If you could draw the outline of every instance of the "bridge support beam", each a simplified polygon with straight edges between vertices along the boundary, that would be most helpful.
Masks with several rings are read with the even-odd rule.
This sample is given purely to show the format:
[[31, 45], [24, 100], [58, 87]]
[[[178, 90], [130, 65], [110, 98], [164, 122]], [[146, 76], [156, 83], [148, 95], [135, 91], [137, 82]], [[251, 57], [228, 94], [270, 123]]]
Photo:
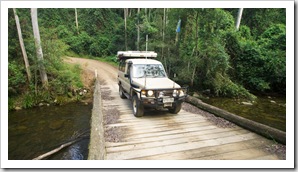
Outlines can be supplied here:
[[100, 85], [99, 79], [97, 75], [96, 76], [95, 87], [93, 97], [93, 106], [91, 120], [91, 129], [90, 138], [89, 149], [88, 160], [104, 160], [106, 156], [105, 143], [104, 138], [103, 119], [103, 114], [102, 109], [103, 109], [101, 96]]

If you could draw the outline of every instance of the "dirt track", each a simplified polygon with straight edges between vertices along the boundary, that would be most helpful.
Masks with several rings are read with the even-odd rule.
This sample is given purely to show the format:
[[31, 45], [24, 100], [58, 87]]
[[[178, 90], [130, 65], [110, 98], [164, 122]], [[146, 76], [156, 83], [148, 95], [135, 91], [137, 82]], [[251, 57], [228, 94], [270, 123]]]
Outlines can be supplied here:
[[106, 143], [107, 159], [180, 159], [210, 159], [214, 160], [221, 159], [269, 159], [285, 159], [285, 152], [280, 153], [270, 150], [275, 146], [273, 142], [221, 119], [214, 117], [206, 112], [200, 110], [185, 104], [179, 115], [174, 115], [164, 111], [147, 110], [142, 118], [133, 117], [130, 101], [126, 99], [121, 99], [118, 94], [117, 75], [117, 69], [105, 63], [94, 60], [77, 58], [70, 58], [66, 61], [70, 63], [80, 64], [83, 68], [88, 70], [90, 75], [96, 71], [101, 80], [101, 86], [105, 124]]

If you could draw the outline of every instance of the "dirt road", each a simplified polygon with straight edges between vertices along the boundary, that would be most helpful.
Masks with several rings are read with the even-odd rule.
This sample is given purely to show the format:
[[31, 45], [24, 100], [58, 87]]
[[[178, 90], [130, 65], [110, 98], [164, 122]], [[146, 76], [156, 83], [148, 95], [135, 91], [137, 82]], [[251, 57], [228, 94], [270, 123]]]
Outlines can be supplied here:
[[264, 159], [268, 160], [279, 159], [285, 159], [285, 153], [279, 154], [276, 150], [272, 151], [272, 147], [276, 146], [273, 142], [258, 135], [198, 109], [187, 104], [183, 104], [183, 108], [178, 115], [171, 114], [166, 111], [161, 111], [147, 110], [142, 118], [137, 118], [133, 115], [130, 100], [119, 98], [117, 80], [117, 69], [105, 63], [94, 60], [75, 58], [69, 58], [67, 62], [80, 64], [83, 68], [89, 70], [90, 75], [96, 71], [101, 79], [101, 87], [104, 111], [105, 127], [104, 125], [107, 156], [109, 160], [139, 159], [147, 160], [151, 159], [156, 160], [160, 159], [185, 160], [197, 159], [210, 160], [219, 160], [224, 159], [235, 160], [250, 159], [257, 160]]

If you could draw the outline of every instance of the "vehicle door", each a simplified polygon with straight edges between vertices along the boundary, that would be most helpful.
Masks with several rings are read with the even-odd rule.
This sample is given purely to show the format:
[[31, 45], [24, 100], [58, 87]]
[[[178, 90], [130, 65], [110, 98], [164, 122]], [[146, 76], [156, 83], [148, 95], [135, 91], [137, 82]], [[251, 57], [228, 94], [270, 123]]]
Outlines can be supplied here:
[[130, 92], [130, 83], [131, 73], [131, 69], [132, 65], [131, 64], [126, 62], [125, 67], [125, 72], [123, 72], [123, 77], [122, 75], [123, 80], [122, 85], [124, 90], [128, 93]]

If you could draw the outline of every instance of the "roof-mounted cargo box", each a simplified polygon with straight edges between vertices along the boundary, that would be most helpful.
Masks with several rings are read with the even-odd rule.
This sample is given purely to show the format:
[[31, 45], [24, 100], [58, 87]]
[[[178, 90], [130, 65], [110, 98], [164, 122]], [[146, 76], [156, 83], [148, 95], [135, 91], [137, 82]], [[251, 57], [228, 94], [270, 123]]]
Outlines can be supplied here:
[[158, 54], [153, 51], [118, 51], [117, 54], [118, 60], [124, 60], [132, 58], [156, 58]]

